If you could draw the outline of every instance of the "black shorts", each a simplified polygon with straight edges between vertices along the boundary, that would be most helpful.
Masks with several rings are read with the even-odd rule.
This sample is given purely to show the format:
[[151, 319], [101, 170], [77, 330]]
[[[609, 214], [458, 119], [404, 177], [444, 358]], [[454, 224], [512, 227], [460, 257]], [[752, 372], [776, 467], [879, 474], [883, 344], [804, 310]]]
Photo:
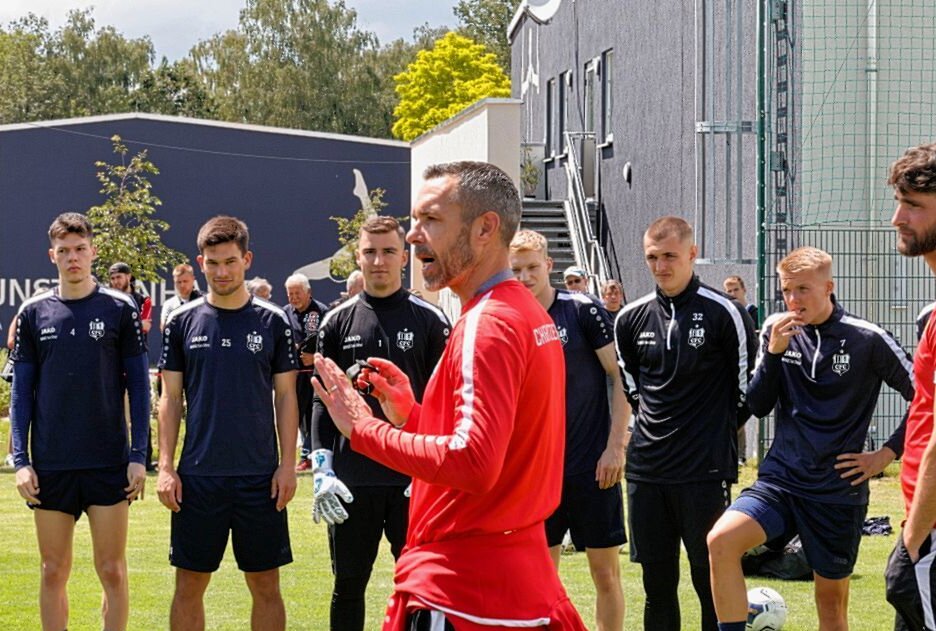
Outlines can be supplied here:
[[35, 471], [38, 479], [40, 505], [28, 505], [32, 508], [59, 511], [72, 515], [77, 522], [82, 512], [87, 512], [89, 506], [111, 506], [127, 500], [127, 493], [124, 489], [128, 486], [127, 464], [104, 468], [60, 471]]
[[271, 475], [247, 476], [181, 476], [182, 486], [181, 511], [172, 513], [169, 562], [175, 567], [197, 572], [212, 572], [218, 569], [227, 545], [228, 533], [232, 533], [233, 550], [239, 569], [245, 572], [259, 572], [274, 569], [292, 561], [286, 510], [276, 511], [276, 499], [271, 497]]
[[708, 567], [708, 552], [706, 538], [709, 531], [730, 503], [730, 482], [715, 480], [699, 482], [672, 484], [662, 484], [632, 481], [627, 482], [628, 504], [628, 521], [630, 532], [630, 561], [645, 564], [677, 561], [680, 553], [680, 539], [685, 546], [690, 564], [697, 567]]
[[409, 498], [404, 496], [405, 486], [357, 486], [349, 488], [355, 500], [349, 504], [344, 504], [349, 516], [343, 524], [328, 526], [328, 536], [333, 572], [337, 578], [364, 578], [369, 577], [378, 552], [381, 537], [385, 534], [394, 558], [398, 558], [405, 544], [408, 524]]
[[894, 628], [903, 630], [936, 629], [936, 560], [936, 548], [933, 544], [936, 537], [936, 529], [921, 544], [918, 561], [914, 564], [904, 544], [902, 532], [898, 534], [894, 548], [888, 560], [884, 576], [887, 600], [898, 613]]
[[616, 484], [607, 489], [600, 489], [593, 470], [585, 473], [564, 477], [561, 502], [557, 509], [545, 522], [547, 544], [551, 547], [560, 545], [566, 531], [570, 531], [572, 540], [577, 550], [608, 548], [623, 545], [627, 540], [624, 527], [623, 496], [620, 484]]
[[451, 623], [443, 612], [423, 609], [419, 609], [408, 613], [405, 631], [455, 631], [455, 626]]
[[780, 549], [798, 533], [810, 566], [819, 576], [834, 580], [846, 578], [851, 575], [856, 561], [861, 538], [861, 532], [868, 505], [855, 505], [824, 503], [800, 497], [756, 480], [751, 487], [744, 489], [729, 509], [744, 514], [758, 522], [766, 534], [768, 548]]

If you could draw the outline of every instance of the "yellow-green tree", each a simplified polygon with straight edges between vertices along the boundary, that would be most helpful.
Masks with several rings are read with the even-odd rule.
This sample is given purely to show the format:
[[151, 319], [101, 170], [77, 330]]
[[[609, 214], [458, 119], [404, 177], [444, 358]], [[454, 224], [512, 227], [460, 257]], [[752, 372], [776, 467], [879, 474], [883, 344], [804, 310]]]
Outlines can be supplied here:
[[498, 63], [496, 57], [481, 44], [451, 31], [436, 42], [432, 49], [420, 51], [415, 61], [408, 66], [407, 70], [395, 76], [396, 88], [400, 101], [394, 111], [395, 122], [392, 129], [394, 136], [407, 141], [413, 139], [483, 98], [510, 97], [510, 80]]

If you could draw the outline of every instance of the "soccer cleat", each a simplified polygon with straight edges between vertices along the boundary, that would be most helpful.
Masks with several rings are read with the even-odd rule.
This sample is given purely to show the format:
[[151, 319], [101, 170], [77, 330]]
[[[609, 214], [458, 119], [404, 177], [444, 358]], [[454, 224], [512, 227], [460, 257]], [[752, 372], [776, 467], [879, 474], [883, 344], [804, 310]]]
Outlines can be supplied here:
[[311, 461], [307, 459], [303, 459], [296, 467], [297, 472], [309, 471], [312, 467]]

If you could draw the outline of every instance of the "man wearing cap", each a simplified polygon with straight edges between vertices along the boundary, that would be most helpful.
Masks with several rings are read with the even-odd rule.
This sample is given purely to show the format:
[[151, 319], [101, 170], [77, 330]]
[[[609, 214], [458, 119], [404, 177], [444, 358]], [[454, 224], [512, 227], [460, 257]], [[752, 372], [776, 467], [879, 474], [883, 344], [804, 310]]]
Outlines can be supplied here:
[[152, 322], [151, 318], [152, 304], [150, 297], [143, 294], [135, 290], [135, 279], [132, 275], [130, 266], [124, 262], [115, 262], [109, 269], [110, 288], [130, 294], [139, 309], [141, 325], [145, 337], [149, 333]]
[[[549, 279], [553, 261], [548, 255], [548, 242], [544, 236], [532, 230], [519, 230], [511, 242], [509, 262], [515, 277], [531, 291], [556, 324], [565, 357], [566, 379], [565, 395], [566, 435], [562, 493], [560, 505], [545, 522], [546, 536], [553, 562], [558, 566], [563, 535], [569, 530], [576, 549], [585, 550], [596, 591], [596, 630], [601, 631], [619, 631], [624, 628], [625, 604], [620, 575], [619, 547], [626, 542], [621, 484], [630, 412], [616, 362], [611, 317], [595, 297], [583, 293], [552, 288]], [[612, 381], [611, 396], [606, 398], [607, 381]]]
[[588, 273], [581, 267], [573, 265], [565, 269], [563, 273], [564, 283], [568, 291], [579, 292], [587, 292], [588, 286]]

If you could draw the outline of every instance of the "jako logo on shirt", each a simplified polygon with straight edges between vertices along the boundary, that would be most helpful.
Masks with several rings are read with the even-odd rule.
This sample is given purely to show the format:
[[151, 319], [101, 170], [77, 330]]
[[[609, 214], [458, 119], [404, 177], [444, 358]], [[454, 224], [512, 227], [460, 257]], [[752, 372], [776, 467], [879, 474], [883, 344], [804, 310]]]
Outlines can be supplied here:
[[98, 319], [95, 319], [95, 321], [89, 323], [89, 334], [95, 341], [100, 340], [104, 336], [105, 330], [105, 324]]
[[560, 336], [555, 324], [545, 324], [533, 330], [534, 336], [537, 346], [542, 346], [550, 342], [556, 341], [560, 341]]
[[263, 339], [262, 335], [256, 333], [256, 331], [251, 332], [253, 333], [247, 335], [247, 348], [253, 353], [257, 353], [263, 349]]

